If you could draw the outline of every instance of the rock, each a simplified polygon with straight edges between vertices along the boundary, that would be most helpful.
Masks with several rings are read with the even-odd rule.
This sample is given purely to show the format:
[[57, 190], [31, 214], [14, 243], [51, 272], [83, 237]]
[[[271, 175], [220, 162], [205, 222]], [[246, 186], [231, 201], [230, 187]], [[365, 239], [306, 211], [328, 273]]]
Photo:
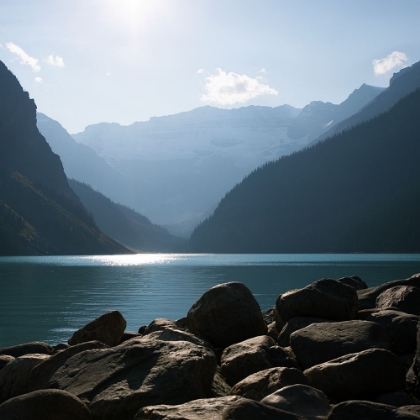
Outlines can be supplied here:
[[398, 392], [394, 392], [383, 394], [373, 399], [373, 401], [378, 403], [390, 405], [396, 407], [400, 407], [408, 405], [413, 405], [417, 403], [413, 397], [401, 391], [396, 391]]
[[337, 280], [339, 282], [348, 285], [352, 287], [356, 290], [361, 290], [366, 289], [369, 287], [368, 286], [360, 277], [356, 276], [351, 276], [349, 277], [344, 277]]
[[240, 381], [232, 388], [230, 392], [232, 395], [236, 395], [253, 400], [260, 401], [265, 397], [286, 386], [298, 384], [307, 384], [307, 378], [298, 368], [276, 367], [274, 368], [266, 369], [253, 374]]
[[217, 369], [213, 379], [213, 382], [211, 388], [211, 396], [214, 397], [222, 397], [229, 396], [231, 391], [231, 389], [230, 385], [226, 382], [225, 378], [221, 375], [221, 370], [219, 366], [217, 366]]
[[228, 407], [224, 409], [222, 416], [222, 420], [306, 420], [305, 418], [261, 403], [241, 397], [241, 399], [233, 403]]
[[75, 332], [68, 342], [70, 345], [74, 345], [91, 341], [99, 341], [106, 344], [111, 347], [120, 344], [123, 335], [126, 327], [126, 321], [119, 311], [109, 311], [94, 320]]
[[413, 381], [413, 388], [416, 398], [420, 400], [420, 324], [419, 322], [417, 329], [417, 348], [415, 356], [413, 362], [411, 370], [413, 378], [412, 383]]
[[277, 330], [277, 326], [276, 322], [273, 322], [267, 325], [267, 335], [276, 340], [279, 334], [279, 331]]
[[220, 419], [223, 411], [226, 407], [240, 399], [238, 396], [227, 396], [226, 397], [202, 399], [196, 400], [179, 405], [163, 405], [149, 406], [141, 409], [134, 418], [134, 420], [211, 420]]
[[0, 349], [0, 355], [8, 355], [12, 356], [16, 358], [28, 354], [52, 354], [53, 350], [51, 346], [46, 343], [42, 342], [31, 342], [27, 343], [3, 348]]
[[330, 404], [327, 398], [323, 392], [307, 385], [299, 384], [295, 385], [287, 386], [275, 392], [261, 400], [261, 403], [299, 415], [308, 420], [314, 420], [326, 418], [330, 409]]
[[324, 318], [308, 317], [295, 317], [288, 320], [288, 322], [284, 326], [279, 335], [277, 339], [278, 344], [282, 347], [286, 347], [290, 346], [290, 335], [294, 332], [302, 328], [304, 328], [314, 323], [332, 322], [332, 321]]
[[420, 418], [414, 414], [394, 407], [389, 405], [366, 401], [355, 400], [353, 401], [346, 401], [336, 405], [332, 409], [328, 417], [328, 420], [365, 420], [414, 420]]
[[[408, 405], [397, 408], [395, 411], [398, 415], [410, 415], [417, 416], [412, 418], [420, 419], [420, 405], [416, 404], [417, 405]], [[402, 417], [398, 417], [399, 420]]]
[[52, 354], [54, 354], [66, 349], [70, 347], [70, 345], [66, 343], [59, 343], [53, 347], [53, 350]]
[[420, 288], [420, 273], [414, 275], [408, 279], [398, 280], [393, 281], [385, 283], [379, 286], [357, 291], [359, 301], [359, 305], [360, 309], [370, 309], [375, 308], [377, 298], [382, 292], [395, 286], [412, 286]]
[[165, 330], [166, 328], [170, 328], [174, 330], [177, 330], [178, 328], [175, 323], [165, 318], [156, 318], [144, 329], [143, 334], [145, 335], [150, 334], [154, 332], [161, 331]]
[[298, 367], [291, 353], [284, 349], [278, 346], [276, 342], [271, 337], [265, 336], [258, 336], [230, 346], [223, 351], [221, 358], [221, 374], [225, 377], [228, 384], [232, 386], [252, 374], [262, 370], [274, 367]]
[[398, 357], [389, 351], [382, 349], [370, 349], [357, 353], [349, 354], [313, 367], [304, 371], [304, 373], [307, 377], [310, 385], [321, 390], [327, 395], [332, 398], [340, 401], [346, 399], [357, 399], [372, 398], [384, 393], [402, 390], [405, 386], [405, 369], [398, 359]]
[[365, 320], [375, 322], [383, 326], [390, 339], [390, 345], [389, 350], [398, 355], [402, 355], [414, 352], [416, 347], [416, 338], [417, 324], [419, 320], [418, 316], [405, 313], [393, 310], [372, 309], [370, 310], [364, 310], [359, 312], [359, 318]]
[[390, 345], [390, 339], [382, 326], [373, 322], [357, 320], [350, 321], [323, 323], [319, 324], [315, 323], [294, 332], [290, 338], [292, 350], [296, 356], [298, 362], [303, 369], [307, 369], [311, 367], [347, 354], [355, 353], [372, 348], [382, 348], [387, 349]]
[[0, 355], [0, 370], [4, 367], [9, 363], [15, 360], [16, 359], [12, 356], [8, 355]]
[[159, 331], [159, 330], [145, 336], [144, 335], [144, 339], [158, 339], [164, 341], [187, 341], [194, 344], [201, 346], [212, 348], [210, 344], [204, 340], [201, 339], [188, 332], [176, 329], [171, 328], [167, 328]]
[[379, 295], [376, 300], [376, 307], [382, 309], [392, 308], [396, 308], [401, 311], [407, 313], [416, 315], [420, 315], [420, 288], [412, 286], [402, 286], [398, 286], [392, 287], [386, 290]]
[[207, 340], [216, 347], [224, 348], [232, 344], [240, 342], [249, 338], [265, 334], [267, 330], [259, 305], [250, 291], [244, 284], [237, 282], [232, 282], [218, 285], [205, 292], [193, 305], [190, 309], [187, 315], [187, 325], [189, 330], [194, 334]]
[[133, 338], [138, 338], [142, 337], [142, 335], [138, 333], [132, 332], [124, 332], [123, 336], [121, 338], [120, 344]]
[[71, 346], [66, 349], [59, 352], [35, 366], [29, 374], [28, 383], [28, 389], [31, 391], [42, 389], [48, 387], [48, 382], [57, 370], [71, 357], [79, 353], [87, 350], [108, 348], [107, 345], [98, 341], [92, 341]]
[[73, 395], [67, 392], [58, 390], [42, 390], [25, 394], [11, 399], [0, 405], [0, 419], [5, 420], [91, 420], [91, 415], [89, 410], [83, 402]]
[[141, 408], [151, 405], [164, 404], [176, 405], [192, 400], [210, 396], [212, 384], [216, 369], [216, 358], [213, 352], [204, 347], [197, 346], [186, 341], [170, 342], [142, 338], [130, 340], [116, 347], [100, 350], [88, 350], [71, 357], [51, 378], [48, 386], [70, 392], [87, 402], [94, 419], [113, 420], [132, 419]]
[[317, 317], [340, 321], [355, 319], [358, 309], [357, 291], [352, 287], [331, 279], [322, 279], [311, 284], [302, 289], [293, 290], [285, 293], [278, 298], [276, 304], [277, 309], [280, 316], [286, 323], [290, 318], [301, 316]]
[[41, 354], [28, 354], [17, 358], [13, 361], [7, 364], [0, 372], [0, 404], [9, 399], [29, 392], [28, 383], [28, 378], [31, 371], [36, 365], [49, 358], [49, 355]]

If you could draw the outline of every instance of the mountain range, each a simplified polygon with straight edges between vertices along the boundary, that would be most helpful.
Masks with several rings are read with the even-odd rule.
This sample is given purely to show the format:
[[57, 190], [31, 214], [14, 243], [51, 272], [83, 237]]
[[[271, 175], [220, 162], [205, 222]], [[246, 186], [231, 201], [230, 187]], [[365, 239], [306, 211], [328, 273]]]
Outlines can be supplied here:
[[318, 141], [311, 147], [264, 165], [250, 174], [224, 197], [212, 215], [194, 230], [190, 242], [190, 250], [194, 252], [259, 253], [354, 252], [420, 252], [420, 175], [417, 162], [420, 151], [420, 92], [419, 87], [420, 67], [418, 63], [394, 75], [388, 88], [371, 101], [358, 113], [336, 126], [335, 130], [340, 131], [323, 141]]

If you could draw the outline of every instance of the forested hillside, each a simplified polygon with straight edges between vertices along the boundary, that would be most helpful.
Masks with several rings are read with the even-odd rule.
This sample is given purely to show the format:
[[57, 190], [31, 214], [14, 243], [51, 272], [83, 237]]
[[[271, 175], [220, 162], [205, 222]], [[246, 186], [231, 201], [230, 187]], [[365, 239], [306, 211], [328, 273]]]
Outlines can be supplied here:
[[267, 164], [253, 172], [225, 196], [212, 216], [195, 230], [190, 241], [191, 250], [195, 252], [246, 252], [266, 253], [339, 252], [420, 252], [420, 172], [417, 167], [420, 154], [420, 90], [416, 90], [382, 115], [326, 140], [310, 148]]

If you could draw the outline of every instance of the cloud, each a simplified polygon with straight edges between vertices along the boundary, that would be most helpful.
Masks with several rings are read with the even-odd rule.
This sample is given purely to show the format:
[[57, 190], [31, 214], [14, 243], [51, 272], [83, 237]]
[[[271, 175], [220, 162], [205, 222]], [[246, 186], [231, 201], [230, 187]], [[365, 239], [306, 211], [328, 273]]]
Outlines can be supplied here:
[[35, 77], [33, 85], [36, 86], [38, 86], [42, 84], [43, 83], [43, 79], [40, 77]]
[[107, 78], [108, 77], [112, 76], [111, 70], [110, 72], [109, 70], [106, 74]]
[[374, 59], [372, 63], [373, 64], [374, 74], [378, 76], [385, 74], [389, 72], [395, 68], [403, 65], [408, 59], [407, 55], [404, 52], [394, 51], [386, 57], [382, 59]]
[[41, 68], [38, 64], [38, 59], [32, 57], [27, 54], [22, 48], [11, 42], [7, 42], [6, 45], [7, 49], [18, 56], [21, 64], [30, 66], [34, 72], [37, 72], [41, 70]]
[[63, 67], [65, 66], [63, 58], [57, 55], [56, 56], [52, 55], [49, 55], [44, 61], [48, 64], [58, 67]]
[[205, 69], [202, 68], [197, 70], [197, 74], [201, 74], [205, 73]]
[[262, 69], [257, 72], [260, 73], [265, 74], [266, 72], [266, 70], [264, 66]]
[[231, 72], [227, 73], [218, 67], [217, 74], [206, 77], [205, 82], [205, 86], [206, 94], [201, 95], [200, 100], [204, 102], [215, 103], [222, 105], [232, 105], [238, 103], [244, 103], [251, 99], [264, 95], [276, 95], [279, 93], [267, 85], [261, 83], [256, 79], [254, 79], [246, 75], [241, 75]]

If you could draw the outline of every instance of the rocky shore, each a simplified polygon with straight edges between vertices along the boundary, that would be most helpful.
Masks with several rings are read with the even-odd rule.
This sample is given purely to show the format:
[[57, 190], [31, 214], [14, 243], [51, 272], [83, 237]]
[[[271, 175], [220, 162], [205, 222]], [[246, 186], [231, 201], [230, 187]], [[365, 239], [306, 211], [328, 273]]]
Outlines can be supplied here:
[[0, 349], [0, 420], [237, 420], [362, 419], [399, 420], [420, 419], [420, 273], [408, 279], [392, 281], [371, 289], [357, 276], [343, 278], [318, 280], [304, 288], [290, 291], [279, 296], [272, 309], [263, 313], [249, 289], [241, 283], [235, 282], [218, 285], [207, 291], [190, 309], [186, 317], [179, 320], [156, 319], [136, 332], [125, 332], [126, 321], [118, 311], [110, 311], [75, 332], [68, 342], [53, 347], [43, 342], [34, 342]]

